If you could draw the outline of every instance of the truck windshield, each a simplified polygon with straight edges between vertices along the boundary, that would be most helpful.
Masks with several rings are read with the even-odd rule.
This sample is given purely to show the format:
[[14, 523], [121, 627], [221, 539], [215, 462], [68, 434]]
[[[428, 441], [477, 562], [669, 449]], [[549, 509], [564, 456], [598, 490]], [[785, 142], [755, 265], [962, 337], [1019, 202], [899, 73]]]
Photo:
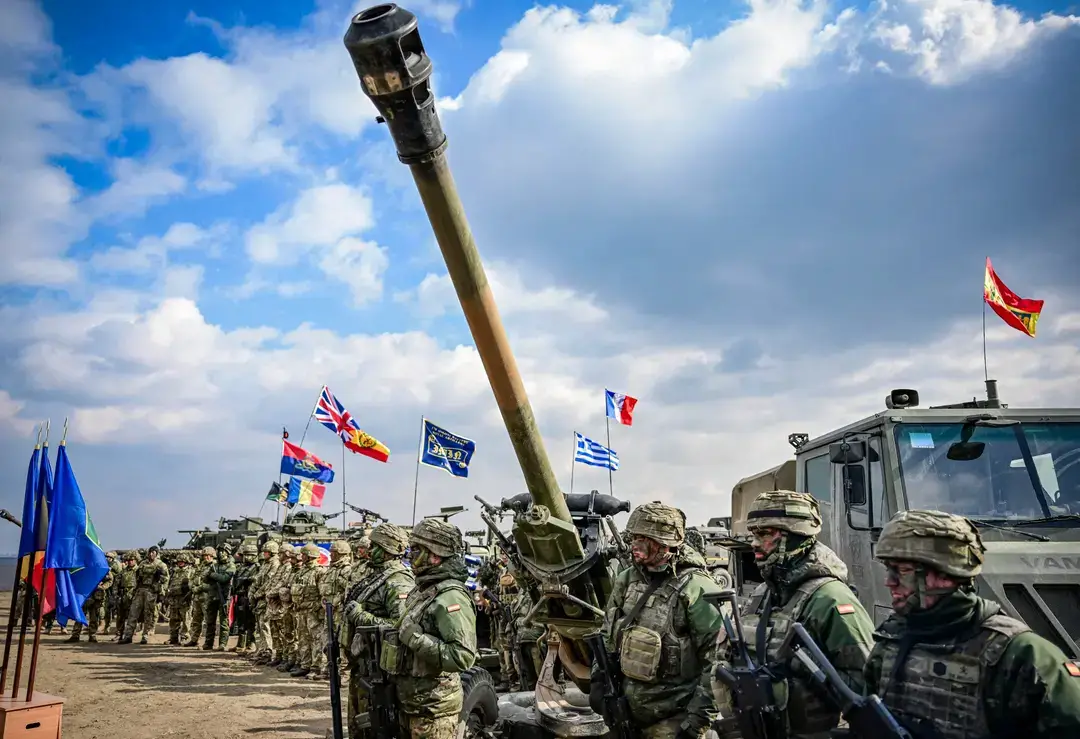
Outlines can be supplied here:
[[[947, 457], [950, 446], [961, 440], [962, 423], [897, 424], [894, 433], [898, 451], [901, 476], [909, 508], [940, 510], [973, 518], [1019, 521], [1045, 518], [1047, 511], [1052, 515], [1080, 513], [1080, 423], [1024, 423], [1021, 428], [1028, 443], [1042, 491], [1037, 493], [1023, 457], [1014, 426], [975, 426], [969, 441], [985, 443], [984, 451], [974, 459], [956, 460]], [[1045, 495], [1045, 509], [1039, 500]]]

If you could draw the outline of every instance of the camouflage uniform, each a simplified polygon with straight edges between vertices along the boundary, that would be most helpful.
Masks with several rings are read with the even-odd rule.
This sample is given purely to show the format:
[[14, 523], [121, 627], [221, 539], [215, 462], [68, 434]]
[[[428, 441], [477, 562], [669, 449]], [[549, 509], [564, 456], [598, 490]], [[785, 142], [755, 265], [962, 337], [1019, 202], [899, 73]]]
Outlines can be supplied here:
[[[88, 621], [88, 641], [97, 642], [96, 635], [100, 624], [104, 619], [106, 600], [114, 580], [113, 573], [111, 567], [88, 598], [84, 601], [83, 612]], [[75, 622], [72, 627], [71, 635], [67, 641], [72, 642], [79, 642], [83, 627], [81, 623]]]
[[[778, 663], [777, 653], [793, 623], [801, 623], [850, 687], [861, 694], [864, 687], [862, 671], [872, 645], [873, 622], [847, 583], [847, 567], [832, 550], [816, 540], [822, 522], [817, 501], [809, 494], [786, 491], [761, 493], [751, 506], [747, 516], [747, 526], [757, 543], [770, 528], [780, 532], [776, 548], [757, 564], [765, 582], [755, 590], [741, 618], [745, 635], [755, 635], [760, 620], [767, 620], [767, 657], [759, 657], [755, 652], [756, 639], [748, 636], [746, 645], [755, 661], [778, 664], [782, 674], [793, 675], [791, 662]], [[779, 681], [773, 689], [780, 696], [786, 695], [786, 721], [791, 738], [810, 737], [826, 739], [841, 720], [839, 709], [826, 700], [796, 670], [793, 676]], [[721, 712], [726, 718], [732, 715], [730, 691], [718, 681], [713, 684]], [[717, 660], [722, 663], [733, 663], [732, 643], [722, 635], [717, 651]]]
[[179, 552], [170, 579], [167, 595], [167, 601], [169, 612], [170, 645], [179, 645], [189, 637], [190, 628], [189, 619], [192, 598], [191, 569], [192, 558], [188, 552]]
[[[1002, 613], [999, 604], [977, 597], [972, 581], [982, 569], [985, 549], [977, 528], [966, 518], [936, 511], [909, 510], [898, 513], [884, 526], [874, 554], [890, 570], [888, 583], [897, 583], [914, 592], [880, 627], [865, 671], [868, 691], [877, 694], [901, 724], [917, 736], [931, 734], [940, 739], [983, 739], [1080, 737], [1080, 663], [1069, 660], [1058, 647], [1034, 633], [1027, 625]], [[927, 581], [928, 571], [953, 579], [954, 586], [932, 588]], [[897, 564], [913, 565], [913, 571], [899, 572]]]
[[526, 624], [525, 619], [535, 604], [527, 589], [522, 587], [515, 600], [512, 615], [514, 625], [512, 649], [515, 668], [522, 690], [533, 691], [543, 663], [545, 629], [536, 623]]
[[296, 624], [297, 656], [297, 665], [289, 674], [294, 677], [304, 677], [313, 670], [318, 671], [324, 656], [321, 651], [321, 640], [316, 638], [323, 627], [324, 614], [320, 594], [320, 581], [325, 570], [319, 566], [320, 549], [316, 544], [308, 542], [302, 549], [303, 564], [295, 576], [291, 585], [291, 592], [294, 617]]
[[255, 647], [255, 614], [251, 597], [251, 589], [259, 568], [257, 563], [258, 551], [254, 544], [243, 544], [240, 549], [241, 563], [237, 566], [233, 586], [233, 595], [235, 599], [234, 620], [237, 626], [238, 637], [236, 645], [228, 651], [244, 654]]
[[147, 551], [147, 559], [138, 565], [136, 572], [136, 585], [123, 637], [119, 643], [131, 643], [135, 632], [141, 623], [142, 627], [141, 645], [148, 643], [148, 634], [156, 628], [158, 598], [167, 590], [169, 581], [169, 572], [164, 562], [157, 558], [158, 546], [151, 546]]
[[[323, 574], [319, 582], [319, 591], [322, 601], [330, 602], [333, 608], [334, 630], [340, 642], [343, 617], [344, 600], [351, 584], [351, 547], [346, 540], [336, 540], [331, 545], [331, 565]], [[317, 633], [319, 637], [316, 641], [316, 647], [322, 655], [322, 649], [327, 646], [325, 618], [320, 612], [320, 628]], [[328, 668], [324, 661], [318, 676], [322, 678], [328, 677]], [[340, 671], [345, 671], [345, 661], [341, 660], [339, 667]]]
[[461, 532], [456, 526], [435, 518], [425, 518], [413, 528], [410, 536], [411, 564], [418, 585], [406, 598], [396, 645], [385, 641], [380, 663], [394, 676], [399, 702], [399, 717], [403, 731], [409, 739], [450, 739], [455, 736], [463, 699], [460, 673], [472, 667], [477, 657], [475, 612], [472, 599], [464, 583], [469, 578], [463, 555], [464, 545]]
[[113, 589], [117, 591], [116, 602], [115, 640], [123, 639], [124, 630], [130, 610], [136, 584], [136, 575], [138, 564], [138, 554], [134, 551], [129, 551], [124, 556], [124, 561], [118, 578], [114, 580]]
[[199, 640], [202, 635], [205, 617], [206, 594], [208, 586], [205, 580], [206, 573], [216, 557], [216, 551], [213, 547], [207, 546], [201, 550], [199, 563], [192, 568], [189, 579], [193, 589], [190, 632], [190, 639], [183, 645], [189, 647], [199, 646]]
[[108, 634], [110, 625], [115, 622], [116, 616], [117, 600], [118, 590], [115, 586], [123, 570], [123, 563], [120, 559], [116, 551], [110, 551], [106, 553], [106, 559], [113, 577], [114, 587], [111, 587], [106, 597], [104, 617], [102, 632], [104, 634]]
[[214, 650], [215, 630], [218, 638], [217, 651], [224, 651], [229, 638], [230, 625], [228, 618], [228, 611], [232, 585], [236, 572], [236, 568], [231, 555], [231, 547], [226, 543], [217, 551], [217, 561], [207, 568], [204, 575], [206, 586], [204, 606], [204, 617], [205, 635], [202, 650]]
[[301, 569], [301, 554], [295, 547], [289, 547], [287, 554], [290, 564], [287, 568], [283, 567], [282, 578], [280, 582], [279, 592], [283, 607], [283, 617], [281, 622], [282, 648], [282, 662], [278, 667], [279, 671], [290, 672], [299, 666], [298, 644], [296, 633], [298, 624], [296, 604], [292, 602], [292, 585]]
[[[642, 739], [669, 739], [677, 736], [702, 736], [716, 713], [707, 671], [719, 628], [718, 611], [701, 596], [719, 591], [704, 569], [704, 560], [689, 548], [682, 548], [685, 537], [685, 515], [679, 509], [654, 501], [635, 508], [624, 529], [635, 539], [643, 537], [656, 564], [639, 564], [623, 569], [616, 577], [607, 606], [603, 632], [608, 651], [619, 653], [622, 673], [622, 692], [627, 699], [633, 721], [640, 728]], [[589, 698], [595, 710], [602, 709], [603, 677], [594, 661]], [[688, 554], [682, 559], [675, 557], [680, 550]]]
[[352, 557], [352, 567], [350, 573], [351, 584], [354, 585], [367, 577], [370, 567], [370, 552], [373, 544], [369, 536], [363, 536], [351, 541]]
[[355, 639], [355, 627], [379, 625], [394, 628], [403, 616], [407, 596], [415, 587], [415, 577], [402, 561], [408, 546], [409, 536], [403, 528], [384, 522], [371, 531], [369, 569], [367, 577], [353, 585], [346, 597], [346, 604], [343, 613], [345, 624], [342, 639], [350, 669], [348, 692], [347, 715], [349, 736], [354, 738], [361, 734], [354, 724], [355, 717], [368, 709], [367, 697], [358, 678], [365, 677], [362, 640]]
[[270, 585], [276, 579], [280, 564], [278, 555], [279, 543], [273, 540], [268, 540], [262, 546], [263, 561], [260, 565], [252, 585], [251, 594], [256, 621], [255, 642], [255, 651], [254, 656], [256, 664], [267, 664], [272, 660], [273, 643], [269, 612], [269, 601]]
[[292, 544], [284, 543], [279, 547], [279, 566], [266, 584], [267, 600], [267, 614], [271, 635], [272, 656], [268, 665], [283, 668], [287, 663], [287, 641], [286, 620], [291, 608], [291, 595], [284, 599], [289, 592], [286, 584], [292, 569], [291, 559], [293, 550]]
[[504, 567], [500, 567], [500, 574], [497, 586], [497, 591], [501, 606], [492, 612], [492, 621], [494, 625], [494, 638], [491, 646], [499, 651], [501, 680], [509, 686], [518, 686], [519, 680], [514, 654], [516, 643], [514, 609], [520, 595], [514, 576]]

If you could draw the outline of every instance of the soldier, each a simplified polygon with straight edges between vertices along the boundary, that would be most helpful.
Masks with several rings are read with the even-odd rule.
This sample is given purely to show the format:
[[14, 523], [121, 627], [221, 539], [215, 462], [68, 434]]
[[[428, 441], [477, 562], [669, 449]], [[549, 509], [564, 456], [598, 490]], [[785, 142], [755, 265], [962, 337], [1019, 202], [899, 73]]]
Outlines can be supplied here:
[[[622, 686], [634, 723], [640, 727], [642, 739], [663, 739], [699, 737], [707, 730], [715, 710], [708, 670], [719, 627], [719, 612], [702, 597], [719, 590], [704, 570], [704, 562], [691, 548], [683, 548], [685, 537], [685, 514], [680, 510], [657, 501], [638, 506], [631, 514], [624, 530], [629, 534], [633, 566], [623, 569], [616, 577], [608, 603], [603, 632], [608, 651], [621, 654]], [[595, 711], [603, 713], [603, 682], [598, 667], [594, 662], [589, 696]]]
[[170, 632], [169, 645], [180, 646], [189, 636], [189, 615], [191, 604], [192, 589], [191, 580], [192, 570], [189, 566], [192, 561], [190, 554], [184, 551], [177, 554], [170, 579], [167, 597], [167, 604], [169, 608], [169, 626]]
[[319, 565], [320, 549], [316, 544], [308, 542], [301, 550], [302, 564], [291, 585], [291, 592], [296, 628], [297, 650], [297, 664], [289, 674], [294, 677], [304, 677], [313, 671], [317, 673], [324, 656], [321, 651], [321, 642], [316, 639], [322, 625], [324, 616], [319, 584], [324, 571]]
[[[320, 579], [319, 590], [322, 601], [330, 602], [333, 607], [334, 626], [335, 634], [341, 635], [341, 626], [343, 618], [344, 599], [351, 585], [352, 564], [351, 559], [351, 547], [347, 540], [336, 540], [331, 545], [330, 554], [331, 564]], [[317, 632], [316, 649], [320, 650], [320, 655], [324, 654], [323, 650], [327, 645], [324, 618], [320, 611], [320, 627]], [[317, 676], [320, 680], [329, 678], [328, 667], [324, 662]], [[345, 661], [341, 660], [340, 669], [345, 670]]]
[[252, 585], [251, 594], [256, 622], [254, 664], [268, 664], [272, 659], [273, 643], [269, 612], [270, 585], [276, 578], [280, 563], [278, 556], [279, 544], [276, 540], [267, 540], [262, 546], [261, 552], [262, 560]]
[[354, 725], [355, 717], [368, 709], [367, 697], [359, 683], [361, 677], [365, 677], [361, 642], [354, 640], [355, 627], [380, 625], [393, 628], [400, 622], [408, 595], [415, 587], [415, 578], [403, 561], [409, 542], [408, 533], [402, 528], [389, 523], [382, 523], [371, 532], [367, 576], [353, 586], [348, 594], [344, 612], [346, 626], [342, 640], [350, 668], [347, 710], [349, 736], [354, 739], [360, 735], [360, 730]]
[[290, 567], [284, 573], [279, 590], [284, 607], [284, 617], [282, 623], [283, 647], [283, 659], [277, 670], [284, 672], [291, 672], [299, 666], [299, 656], [297, 630], [299, 626], [297, 607], [292, 598], [292, 586], [300, 571], [302, 563], [302, 556], [299, 548], [292, 546], [288, 552]]
[[123, 640], [124, 630], [130, 610], [136, 584], [136, 576], [138, 564], [138, 554], [132, 549], [124, 554], [122, 567], [119, 577], [115, 579], [111, 590], [117, 591], [116, 598], [116, 612], [114, 641]]
[[[104, 618], [106, 599], [114, 581], [114, 576], [111, 567], [85, 602], [83, 607], [84, 615], [88, 621], [88, 642], [97, 642], [96, 635], [99, 627]], [[66, 641], [71, 642], [79, 642], [83, 624], [76, 622], [72, 626], [71, 634]]]
[[110, 551], [106, 553], [106, 560], [113, 575], [113, 586], [106, 595], [105, 611], [102, 632], [104, 634], [108, 634], [111, 625], [115, 620], [115, 615], [117, 604], [118, 589], [116, 584], [123, 569], [123, 563], [120, 559], [116, 551]]
[[229, 638], [229, 629], [228, 610], [232, 586], [236, 571], [230, 545], [226, 543], [221, 545], [217, 552], [217, 560], [206, 569], [203, 580], [206, 584], [204, 612], [204, 627], [206, 632], [202, 648], [205, 652], [214, 649], [215, 631], [218, 638], [217, 651], [224, 651]]
[[398, 635], [398, 658], [394, 670], [402, 728], [411, 739], [448, 739], [455, 735], [463, 700], [460, 672], [472, 667], [477, 657], [475, 612], [471, 596], [465, 585], [468, 575], [463, 555], [464, 543], [460, 529], [438, 518], [425, 518], [412, 529], [410, 537], [410, 563], [418, 585], [407, 597]]
[[123, 637], [118, 643], [125, 644], [132, 643], [135, 631], [141, 622], [142, 628], [140, 644], [148, 644], [148, 634], [156, 628], [158, 598], [168, 589], [169, 575], [167, 566], [158, 558], [159, 548], [155, 545], [147, 549], [146, 560], [139, 564], [136, 571], [136, 584]]
[[228, 651], [244, 654], [255, 646], [255, 615], [250, 591], [259, 567], [257, 563], [258, 551], [255, 544], [249, 543], [241, 546], [240, 550], [241, 562], [237, 567], [233, 593], [235, 597], [234, 622], [237, 626], [237, 644]]
[[353, 566], [350, 574], [351, 584], [355, 584], [366, 578], [369, 568], [370, 551], [373, 546], [369, 536], [365, 535], [355, 538], [351, 542]]
[[275, 577], [267, 586], [268, 616], [270, 622], [273, 656], [268, 665], [276, 667], [282, 672], [288, 664], [288, 622], [291, 618], [291, 595], [288, 584], [291, 577], [293, 545], [284, 542], [279, 549], [280, 564]]
[[[765, 581], [753, 593], [741, 620], [748, 648], [756, 662], [776, 664], [777, 652], [793, 623], [801, 623], [850, 687], [859, 694], [864, 691], [863, 668], [872, 644], [873, 622], [847, 583], [847, 567], [832, 550], [816, 540], [822, 523], [817, 501], [809, 494], [787, 491], [763, 492], [751, 506], [747, 516], [756, 562]], [[839, 708], [821, 697], [812, 684], [788, 663], [779, 664], [777, 674], [786, 675], [787, 706], [785, 712], [789, 736], [797, 738], [827, 739], [840, 720]], [[722, 715], [731, 716], [731, 696], [725, 685], [713, 682]], [[722, 631], [716, 657], [722, 663], [734, 662], [733, 646]], [[757, 655], [755, 634], [762, 619], [766, 622], [767, 655]]]
[[512, 647], [515, 668], [521, 689], [525, 691], [533, 691], [543, 663], [544, 655], [543, 641], [546, 634], [545, 629], [537, 623], [526, 624], [525, 620], [534, 605], [534, 601], [525, 585], [523, 577], [519, 584], [519, 592], [514, 604], [512, 615], [514, 626]]
[[1055, 645], [1034, 633], [1025, 623], [1003, 614], [999, 605], [976, 595], [974, 580], [983, 567], [985, 549], [977, 528], [966, 518], [937, 511], [908, 510], [898, 513], [883, 527], [874, 555], [885, 564], [894, 613], [879, 627], [865, 672], [868, 692], [876, 693], [898, 720], [916, 736], [934, 736], [946, 739], [1004, 739], [1023, 736], [1038, 739], [1080, 736], [1080, 662], [1072, 661]]
[[201, 550], [200, 563], [192, 568], [189, 579], [192, 586], [192, 599], [190, 639], [182, 645], [190, 648], [198, 646], [206, 619], [205, 615], [206, 595], [209, 587], [205, 579], [207, 572], [217, 557], [216, 550], [210, 546], [206, 546]]
[[519, 684], [519, 677], [513, 656], [514, 646], [516, 644], [514, 610], [519, 594], [516, 582], [513, 576], [508, 570], [505, 562], [501, 562], [500, 573], [497, 585], [500, 604], [492, 613], [492, 619], [496, 626], [492, 647], [498, 650], [499, 656], [501, 681], [507, 688]]

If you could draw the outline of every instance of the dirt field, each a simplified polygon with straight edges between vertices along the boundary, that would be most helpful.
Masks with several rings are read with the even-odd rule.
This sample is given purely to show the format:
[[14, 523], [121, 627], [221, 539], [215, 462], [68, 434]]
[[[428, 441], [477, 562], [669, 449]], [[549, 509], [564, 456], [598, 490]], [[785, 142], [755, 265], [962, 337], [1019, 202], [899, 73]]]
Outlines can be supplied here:
[[[271, 669], [251, 667], [247, 661], [233, 655], [165, 645], [168, 639], [167, 625], [160, 624], [149, 645], [119, 645], [105, 637], [98, 643], [65, 644], [66, 635], [42, 636], [35, 690], [64, 697], [63, 739], [145, 739], [149, 737], [183, 737], [187, 739], [238, 739], [246, 736], [273, 739], [307, 739], [326, 736], [331, 724], [328, 682], [295, 679]], [[6, 634], [9, 594], [0, 594], [0, 634]], [[29, 649], [29, 637], [19, 693], [25, 689]], [[14, 658], [13, 648], [6, 689], [10, 695]]]

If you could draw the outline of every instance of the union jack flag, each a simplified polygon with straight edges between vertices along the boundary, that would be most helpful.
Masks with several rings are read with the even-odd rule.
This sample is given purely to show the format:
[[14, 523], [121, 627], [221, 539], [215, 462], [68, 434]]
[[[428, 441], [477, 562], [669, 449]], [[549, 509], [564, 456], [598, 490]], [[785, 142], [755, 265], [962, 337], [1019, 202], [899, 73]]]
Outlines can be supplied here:
[[319, 400], [313, 413], [313, 417], [340, 437], [346, 448], [355, 453], [383, 462], [387, 461], [390, 453], [388, 448], [376, 439], [363, 431], [352, 416], [336, 398], [327, 386], [323, 386]]

